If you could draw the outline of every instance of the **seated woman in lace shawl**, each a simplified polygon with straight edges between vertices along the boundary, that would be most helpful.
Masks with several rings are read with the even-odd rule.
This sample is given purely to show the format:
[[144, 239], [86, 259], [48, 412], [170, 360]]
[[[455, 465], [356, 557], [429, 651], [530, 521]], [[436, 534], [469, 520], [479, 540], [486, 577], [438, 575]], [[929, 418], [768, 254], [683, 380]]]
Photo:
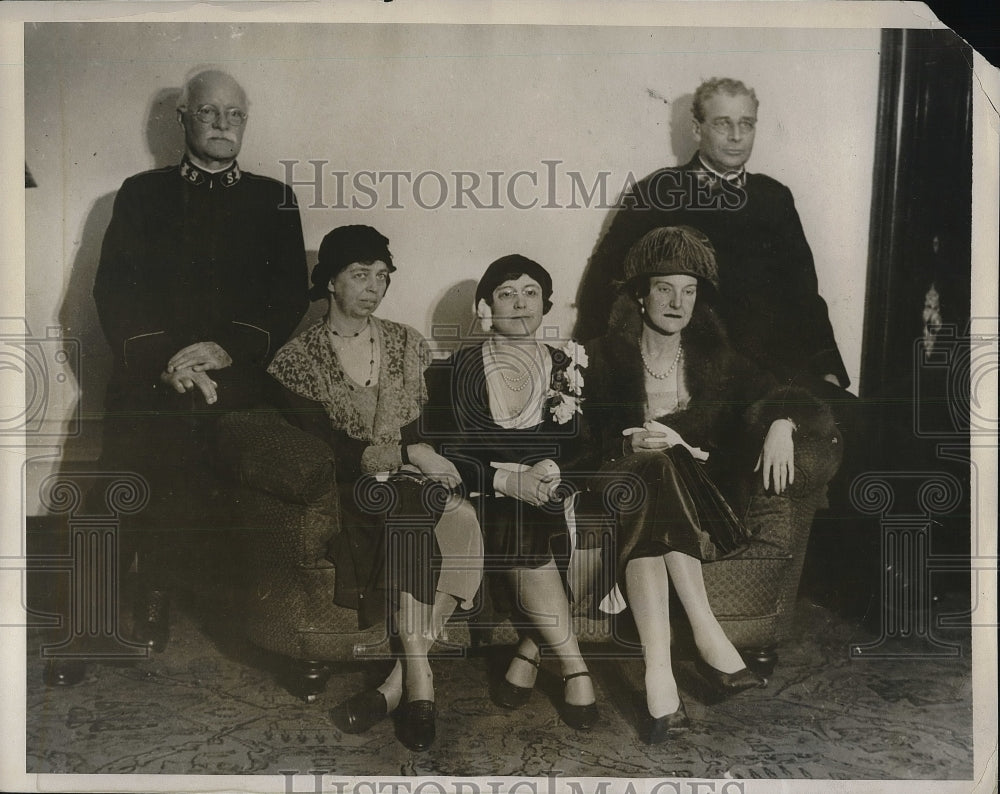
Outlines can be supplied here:
[[[311, 297], [330, 301], [326, 317], [278, 351], [268, 370], [278, 388], [277, 399], [292, 422], [329, 442], [334, 451], [341, 507], [341, 532], [331, 539], [329, 553], [337, 568], [335, 601], [358, 610], [360, 628], [386, 619], [402, 646], [400, 658], [386, 681], [377, 689], [357, 695], [346, 703], [347, 731], [362, 732], [406, 700], [400, 738], [413, 749], [423, 749], [433, 741], [435, 716], [433, 678], [426, 653], [459, 603], [469, 607], [481, 580], [482, 542], [478, 522], [467, 501], [447, 492], [461, 484], [456, 467], [420, 439], [421, 412], [426, 401], [424, 373], [430, 357], [425, 340], [412, 327], [374, 317], [395, 269], [386, 238], [371, 227], [358, 225], [335, 228], [324, 238], [313, 274]], [[439, 489], [437, 495], [422, 492], [427, 487]]]

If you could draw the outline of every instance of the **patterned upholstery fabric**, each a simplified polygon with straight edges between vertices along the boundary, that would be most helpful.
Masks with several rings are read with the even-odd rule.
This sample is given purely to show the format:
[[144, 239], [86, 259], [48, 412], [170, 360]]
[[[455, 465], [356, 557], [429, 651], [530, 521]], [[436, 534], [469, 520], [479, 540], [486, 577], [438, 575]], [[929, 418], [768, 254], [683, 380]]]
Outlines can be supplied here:
[[[328, 542], [339, 530], [339, 511], [331, 451], [321, 442], [268, 411], [231, 413], [220, 422], [218, 442], [226, 476], [235, 484], [240, 527], [250, 551], [252, 584], [246, 622], [250, 640], [261, 647], [293, 658], [332, 661], [384, 656], [389, 652], [384, 626], [358, 631], [356, 612], [333, 604], [334, 567], [325, 557]], [[826, 483], [840, 465], [840, 437], [822, 440], [806, 440], [796, 448], [796, 489], [779, 497], [760, 492], [752, 496], [746, 518], [755, 537], [750, 546], [734, 556], [704, 565], [706, 587], [721, 624], [736, 645], [745, 650], [773, 648], [788, 635], [812, 519], [817, 509], [825, 505]], [[516, 635], [510, 623], [496, 625], [453, 619], [436, 649], [444, 652], [483, 642], [514, 643]], [[614, 640], [612, 620], [588, 617], [588, 602], [577, 607], [575, 627], [582, 642]]]
[[254, 490], [262, 490], [284, 501], [300, 505], [309, 505], [325, 498], [334, 481], [334, 460], [332, 450], [320, 440], [293, 427], [276, 411], [263, 409], [258, 411], [241, 411], [225, 415], [219, 420], [217, 454], [224, 475], [233, 483]]

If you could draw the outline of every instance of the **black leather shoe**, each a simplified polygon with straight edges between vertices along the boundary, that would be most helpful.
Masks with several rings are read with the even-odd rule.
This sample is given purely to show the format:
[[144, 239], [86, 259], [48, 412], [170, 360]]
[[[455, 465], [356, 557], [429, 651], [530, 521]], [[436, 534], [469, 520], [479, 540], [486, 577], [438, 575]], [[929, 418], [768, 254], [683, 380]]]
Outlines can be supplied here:
[[81, 683], [86, 673], [86, 664], [84, 660], [74, 659], [55, 658], [47, 661], [43, 675], [43, 683], [48, 687], [71, 686]]
[[766, 680], [746, 667], [733, 673], [723, 673], [710, 665], [699, 657], [696, 661], [696, 668], [710, 686], [713, 693], [718, 699], [726, 699], [748, 689], [766, 686]]
[[[522, 707], [528, 703], [534, 687], [524, 687], [514, 684], [503, 678], [495, 688], [493, 692], [493, 701], [499, 706], [510, 709], [516, 709]], [[513, 657], [526, 661], [537, 669], [540, 664], [540, 658], [532, 659], [518, 652]]]
[[[578, 730], [586, 730], [597, 724], [599, 713], [596, 704], [576, 705], [566, 703], [564, 694], [564, 700], [561, 706], [561, 716], [564, 722], [571, 727]], [[589, 672], [583, 671], [568, 675], [563, 677], [563, 684], [575, 677], [590, 676]]]
[[424, 700], [415, 700], [407, 703], [403, 714], [400, 731], [400, 739], [405, 746], [414, 751], [422, 751], [428, 749], [434, 741], [436, 734], [436, 707], [434, 701]]
[[161, 652], [167, 647], [169, 640], [169, 593], [162, 590], [148, 590], [137, 604], [134, 616], [134, 636], [137, 642], [145, 645], [156, 652]]
[[672, 735], [676, 735], [685, 731], [690, 727], [690, 720], [686, 712], [683, 702], [681, 702], [678, 709], [674, 712], [657, 718], [647, 715], [648, 721], [643, 737], [647, 744], [657, 744], [662, 743], [669, 739]]
[[383, 693], [377, 689], [371, 689], [360, 693], [350, 698], [340, 707], [336, 711], [343, 710], [343, 729], [346, 733], [355, 734], [364, 733], [388, 715], [388, 705]]

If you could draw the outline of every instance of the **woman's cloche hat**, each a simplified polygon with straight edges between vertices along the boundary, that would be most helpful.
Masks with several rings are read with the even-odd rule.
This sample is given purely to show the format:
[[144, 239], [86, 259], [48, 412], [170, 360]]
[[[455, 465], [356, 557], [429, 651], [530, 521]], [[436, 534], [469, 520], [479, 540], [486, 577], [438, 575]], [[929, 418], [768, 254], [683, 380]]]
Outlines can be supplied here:
[[318, 254], [318, 261], [311, 274], [312, 287], [309, 293], [312, 300], [329, 297], [328, 286], [330, 281], [345, 268], [356, 262], [367, 263], [381, 261], [386, 264], [390, 273], [396, 270], [388, 246], [389, 240], [370, 225], [345, 225], [332, 230], [322, 240]]
[[553, 289], [552, 277], [545, 268], [533, 260], [519, 254], [510, 254], [497, 259], [489, 265], [477, 285], [475, 296], [475, 305], [478, 306], [481, 300], [488, 304], [492, 304], [493, 294], [496, 288], [506, 281], [524, 275], [536, 281], [542, 288], [544, 303], [543, 312], [547, 313], [550, 309]]

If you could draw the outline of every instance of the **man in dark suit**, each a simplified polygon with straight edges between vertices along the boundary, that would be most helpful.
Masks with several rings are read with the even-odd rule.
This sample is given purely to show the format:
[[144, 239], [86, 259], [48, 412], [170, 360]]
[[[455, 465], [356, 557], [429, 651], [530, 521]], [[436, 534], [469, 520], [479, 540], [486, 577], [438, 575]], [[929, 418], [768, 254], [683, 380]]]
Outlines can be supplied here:
[[830, 384], [839, 392], [850, 384], [830, 323], [826, 303], [819, 294], [813, 258], [789, 189], [767, 175], [748, 173], [745, 166], [753, 150], [758, 104], [756, 94], [739, 81], [724, 78], [705, 81], [694, 94], [692, 129], [699, 148], [692, 160], [679, 168], [664, 168], [645, 178], [624, 196], [609, 229], [594, 254], [580, 290], [577, 338], [591, 339], [605, 330], [614, 294], [613, 283], [621, 278], [624, 258], [631, 245], [651, 229], [663, 226], [689, 225], [706, 233], [715, 248], [720, 278], [719, 308], [736, 348], [780, 379], [826, 394]]
[[136, 470], [148, 479], [152, 491], [150, 505], [136, 518], [129, 551], [138, 551], [143, 593], [136, 616], [135, 639], [161, 651], [169, 639], [164, 551], [176, 547], [177, 527], [199, 527], [210, 518], [191, 514], [199, 495], [209, 488], [208, 468], [214, 424], [221, 413], [251, 406], [258, 402], [267, 363], [293, 331], [307, 308], [307, 272], [299, 211], [291, 188], [275, 180], [240, 170], [236, 161], [246, 127], [248, 103], [244, 90], [228, 73], [210, 69], [192, 76], [178, 101], [177, 120], [185, 135], [185, 154], [180, 164], [138, 174], [122, 183], [104, 240], [93, 292], [102, 327], [115, 358], [107, 395], [102, 467], [108, 470]]

